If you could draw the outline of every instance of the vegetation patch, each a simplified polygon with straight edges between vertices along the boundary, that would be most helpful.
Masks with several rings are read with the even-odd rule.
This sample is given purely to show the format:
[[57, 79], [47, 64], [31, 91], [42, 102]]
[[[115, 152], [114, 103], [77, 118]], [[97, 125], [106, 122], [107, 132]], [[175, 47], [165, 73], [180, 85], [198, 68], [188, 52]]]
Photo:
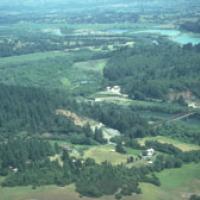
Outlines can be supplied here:
[[163, 136], [156, 136], [154, 137], [147, 137], [140, 139], [138, 139], [138, 142], [142, 145], [144, 145], [146, 141], [157, 141], [161, 143], [171, 144], [180, 149], [183, 151], [186, 151], [199, 150], [200, 148], [198, 145], [191, 144], [185, 143], [175, 139]]

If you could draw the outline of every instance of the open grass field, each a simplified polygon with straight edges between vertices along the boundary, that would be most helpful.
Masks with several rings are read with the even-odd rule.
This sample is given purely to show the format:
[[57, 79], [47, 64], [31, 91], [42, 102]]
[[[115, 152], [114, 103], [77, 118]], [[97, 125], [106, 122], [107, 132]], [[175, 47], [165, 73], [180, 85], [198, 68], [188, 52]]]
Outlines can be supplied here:
[[[140, 185], [142, 189], [143, 193], [140, 195], [135, 195], [128, 197], [124, 197], [123, 200], [188, 200], [188, 197], [193, 193], [200, 194], [200, 164], [196, 164], [192, 163], [192, 164], [185, 165], [179, 169], [173, 169], [165, 170], [157, 174], [161, 181], [161, 186], [159, 187], [149, 184], [145, 183], [141, 183]], [[99, 198], [88, 198], [84, 197], [80, 198], [76, 192], [74, 186], [72, 185], [65, 187], [58, 187], [53, 185], [51, 186], [43, 186], [38, 188], [34, 190], [30, 187], [24, 187], [4, 188], [0, 188], [0, 199], [3, 200], [64, 200], [114, 200], [114, 196], [106, 196]]]
[[[115, 165], [128, 162], [127, 161], [127, 158], [131, 156], [135, 157], [139, 155], [141, 152], [142, 151], [133, 149], [129, 148], [126, 148], [127, 154], [121, 154], [115, 151], [115, 146], [110, 144], [106, 145], [102, 145], [94, 146], [90, 148], [85, 151], [84, 152], [84, 158], [93, 158], [97, 163], [101, 163], [102, 162], [107, 161]], [[134, 162], [134, 166], [141, 163], [138, 161], [136, 162]], [[142, 163], [143, 164], [144, 164], [143, 160]]]
[[[96, 198], [82, 197], [75, 191], [75, 187], [72, 185], [64, 187], [59, 187], [55, 186], [51, 185], [53, 186], [43, 186], [38, 188], [34, 190], [30, 187], [21, 187], [7, 188], [3, 188], [5, 189], [0, 188], [1, 200], [115, 200], [114, 196], [104, 196], [100, 198]], [[128, 197], [123, 198], [123, 200], [133, 200], [132, 196]]]
[[130, 148], [126, 148], [127, 154], [133, 155], [137, 156], [141, 154], [141, 150], [138, 150]]
[[157, 141], [161, 143], [164, 143], [171, 144], [180, 149], [183, 151], [199, 150], [200, 148], [200, 146], [194, 144], [190, 144], [182, 142], [178, 140], [163, 136], [158, 136], [154, 137], [147, 137], [140, 139], [138, 139], [138, 142], [142, 145], [144, 145], [146, 141], [153, 140], [153, 141]]
[[174, 169], [164, 170], [164, 171], [157, 174], [161, 182], [161, 187], [157, 187], [150, 184], [142, 183], [141, 185], [142, 191], [143, 189], [143, 194], [139, 196], [136, 200], [188, 200], [189, 196], [193, 193], [200, 194], [200, 164], [196, 164], [192, 163], [193, 164], [185, 165], [179, 169]]
[[106, 59], [94, 60], [88, 60], [87, 62], [74, 62], [74, 59], [83, 57], [87, 56], [89, 59], [91, 55], [80, 51], [73, 54], [60, 51], [49, 51], [51, 52], [37, 53], [19, 56], [15, 56], [4, 58], [0, 58], [0, 82], [10, 85], [30, 86], [37, 87], [54, 88], [58, 88], [74, 90], [80, 90], [84, 87], [85, 89], [90, 88], [94, 89], [100, 87], [102, 78], [102, 71], [106, 63]]
[[73, 67], [75, 67], [73, 68], [79, 70], [84, 71], [88, 71], [92, 72], [90, 71], [98, 72], [102, 74], [107, 61], [106, 59], [100, 59], [98, 60], [94, 60], [82, 62], [79, 62], [75, 63]]
[[13, 56], [0, 58], [0, 67], [1, 69], [2, 65], [13, 64], [21, 64], [26, 62], [30, 62], [34, 61], [43, 60], [48, 58], [63, 57], [67, 56], [67, 53], [63, 51], [50, 51], [46, 52], [34, 53], [23, 55], [17, 56]]
[[99, 146], [95, 146], [89, 149], [84, 152], [84, 157], [87, 158], [92, 158], [98, 163], [102, 163], [100, 162], [106, 161], [110, 162], [115, 165], [118, 164], [122, 163], [126, 163], [127, 159], [128, 156], [115, 152], [115, 147], [112, 145], [101, 145]]

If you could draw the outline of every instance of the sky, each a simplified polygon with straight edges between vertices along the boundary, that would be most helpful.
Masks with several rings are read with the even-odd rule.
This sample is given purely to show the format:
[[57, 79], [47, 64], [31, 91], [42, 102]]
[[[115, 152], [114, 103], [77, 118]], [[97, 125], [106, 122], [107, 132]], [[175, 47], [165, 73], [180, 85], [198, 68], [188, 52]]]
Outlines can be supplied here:
[[42, 6], [51, 6], [51, 7], [55, 5], [60, 6], [64, 5], [62, 4], [76, 6], [80, 6], [80, 4], [88, 5], [88, 7], [91, 5], [100, 5], [119, 4], [125, 4], [132, 3], [132, 4], [136, 2], [140, 4], [142, 3], [147, 6], [151, 4], [151, 6], [158, 5], [162, 3], [164, 5], [176, 5], [177, 2], [181, 3], [182, 5], [187, 4], [192, 1], [198, 4], [199, 3], [200, 5], [200, 0], [0, 0], [0, 7], [3, 6], [13, 7], [16, 6], [20, 7], [21, 6], [29, 6], [33, 7]]

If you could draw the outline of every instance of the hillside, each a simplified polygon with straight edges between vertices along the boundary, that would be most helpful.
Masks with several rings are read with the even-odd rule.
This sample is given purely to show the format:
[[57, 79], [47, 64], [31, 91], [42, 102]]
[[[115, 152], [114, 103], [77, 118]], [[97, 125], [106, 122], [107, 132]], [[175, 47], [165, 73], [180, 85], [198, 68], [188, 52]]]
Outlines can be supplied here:
[[[199, 97], [200, 91], [199, 79], [200, 75], [200, 69], [199, 65], [200, 61], [199, 54], [199, 50], [194, 47], [189, 51], [186, 45], [182, 47], [165, 42], [159, 41], [155, 44], [153, 40], [152, 44], [138, 45], [133, 49], [122, 50], [118, 52], [108, 61], [107, 65], [104, 70], [104, 76], [113, 84], [117, 84], [121, 85], [125, 93], [128, 93], [131, 98], [140, 99], [151, 98], [167, 100], [170, 93], [175, 92], [179, 92], [190, 91], [194, 96]], [[184, 94], [182, 97], [184, 98]]]

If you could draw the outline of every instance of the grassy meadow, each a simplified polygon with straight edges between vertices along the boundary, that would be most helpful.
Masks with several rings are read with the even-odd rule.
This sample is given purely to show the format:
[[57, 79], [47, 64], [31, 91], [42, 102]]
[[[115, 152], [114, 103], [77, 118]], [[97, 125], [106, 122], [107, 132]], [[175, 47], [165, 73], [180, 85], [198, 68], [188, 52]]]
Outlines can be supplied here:
[[[124, 197], [123, 200], [187, 200], [189, 196], [193, 193], [199, 193], [200, 181], [200, 164], [196, 164], [192, 163], [192, 164], [185, 165], [179, 169], [171, 169], [165, 170], [157, 174], [157, 175], [161, 181], [161, 186], [159, 187], [146, 183], [141, 183], [140, 186], [143, 192], [141, 195], [135, 195], [128, 197]], [[43, 186], [39, 187], [34, 190], [30, 187], [22, 187], [4, 188], [0, 188], [1, 199], [4, 200], [56, 200], [54, 199], [61, 200], [90, 200], [91, 198], [83, 197], [80, 197], [78, 193], [75, 192], [75, 187], [72, 185], [64, 187], [58, 187], [53, 185], [51, 186]], [[92, 200], [114, 200], [114, 196], [104, 196], [100, 198], [92, 198]]]
[[52, 52], [37, 53], [19, 56], [14, 56], [0, 59], [0, 82], [10, 85], [30, 86], [37, 87], [54, 88], [58, 88], [72, 90], [80, 90], [84, 87], [93, 89], [100, 87], [102, 78], [102, 70], [106, 63], [106, 59], [92, 60], [88, 60], [84, 62], [76, 62], [77, 57], [85, 57], [85, 53], [79, 52], [74, 53], [73, 57], [70, 53], [59, 51], [50, 51]]
[[183, 151], [187, 151], [198, 150], [200, 149], [200, 146], [194, 144], [190, 144], [182, 142], [178, 140], [163, 136], [156, 136], [154, 137], [147, 137], [140, 139], [138, 139], [138, 142], [142, 145], [144, 145], [146, 141], [157, 141], [161, 143], [164, 143], [171, 144], [180, 149]]
[[126, 163], [128, 156], [115, 152], [115, 147], [112, 145], [103, 145], [99, 146], [95, 146], [91, 148], [90, 148], [84, 152], [84, 157], [87, 158], [92, 158], [98, 163], [100, 163], [106, 161], [110, 162], [115, 165], [118, 164], [122, 163]]

